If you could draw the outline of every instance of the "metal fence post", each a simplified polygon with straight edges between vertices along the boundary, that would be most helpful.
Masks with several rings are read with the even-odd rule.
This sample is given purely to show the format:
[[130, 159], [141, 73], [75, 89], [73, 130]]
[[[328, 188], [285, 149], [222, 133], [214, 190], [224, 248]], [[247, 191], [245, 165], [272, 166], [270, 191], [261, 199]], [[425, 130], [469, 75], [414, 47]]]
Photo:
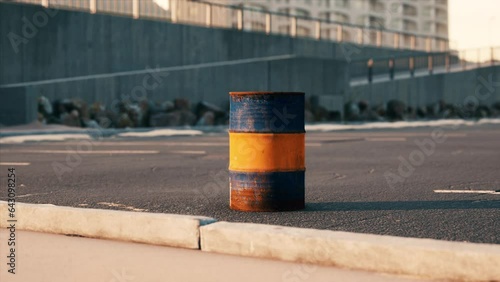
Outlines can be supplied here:
[[476, 52], [477, 52], [477, 67], [480, 67], [481, 65], [481, 60], [480, 51], [482, 51], [478, 48]]
[[343, 40], [343, 27], [340, 25], [338, 25], [337, 28], [337, 40], [338, 42], [342, 42]]
[[431, 39], [432, 38], [428, 37], [426, 39], [426, 50], [427, 52], [431, 52], [432, 49], [431, 44]]
[[446, 72], [450, 72], [450, 56], [448, 52], [445, 56], [445, 66]]
[[464, 49], [463, 53], [462, 66], [463, 70], [466, 70], [467, 66], [466, 65], [466, 55], [465, 57], [466, 52]]
[[494, 52], [494, 48], [492, 47], [490, 47], [490, 62], [492, 66], [495, 64]]
[[90, 13], [95, 14], [97, 11], [97, 5], [96, 0], [89, 0], [89, 7]]
[[317, 40], [321, 39], [321, 21], [317, 20], [315, 24], [315, 37]]
[[295, 17], [291, 17], [291, 21], [290, 34], [292, 37], [296, 37], [297, 35], [297, 18]]
[[359, 28], [358, 33], [358, 43], [361, 45], [363, 45], [363, 28]]
[[243, 28], [243, 11], [242, 9], [238, 9], [237, 12], [237, 28], [238, 30], [242, 30]]
[[377, 30], [376, 33], [376, 46], [380, 47], [382, 44], [382, 34], [381, 30]]
[[140, 17], [139, 10], [139, 0], [133, 0], [132, 3], [132, 14], [134, 19], [138, 19]]
[[409, 69], [411, 77], [415, 76], [414, 75], [415, 64], [414, 61], [414, 57], [409, 57]]
[[170, 1], [171, 7], [171, 21], [174, 23], [176, 23], [178, 19], [177, 10], [177, 0], [172, 0]]
[[212, 25], [212, 4], [208, 3], [207, 2], [206, 9], [206, 26], [211, 27]]
[[414, 35], [413, 34], [410, 38], [410, 46], [412, 50], [415, 50], [416, 48], [416, 36]]
[[428, 58], [428, 68], [429, 74], [432, 74], [433, 70], [433, 59], [432, 55], [429, 55]]
[[265, 25], [265, 30], [266, 34], [270, 34], [272, 29], [272, 18], [271, 14], [267, 13], [265, 17], [266, 27]]

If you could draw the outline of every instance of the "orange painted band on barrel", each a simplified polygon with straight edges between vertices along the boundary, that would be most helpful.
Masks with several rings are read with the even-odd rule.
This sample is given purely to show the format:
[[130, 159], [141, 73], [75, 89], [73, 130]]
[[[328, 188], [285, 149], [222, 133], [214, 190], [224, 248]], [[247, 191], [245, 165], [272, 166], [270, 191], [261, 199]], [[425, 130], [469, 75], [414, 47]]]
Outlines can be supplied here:
[[305, 133], [299, 133], [280, 134], [266, 133], [243, 133], [229, 132], [230, 142], [230, 156], [229, 169], [235, 171], [263, 172], [274, 171], [292, 171], [305, 169]]

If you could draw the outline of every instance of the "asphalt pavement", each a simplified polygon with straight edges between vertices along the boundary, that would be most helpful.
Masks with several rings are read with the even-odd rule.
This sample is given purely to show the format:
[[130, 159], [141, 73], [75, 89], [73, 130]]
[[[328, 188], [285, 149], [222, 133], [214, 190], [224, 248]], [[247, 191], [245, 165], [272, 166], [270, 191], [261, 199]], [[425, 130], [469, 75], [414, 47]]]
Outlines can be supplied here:
[[15, 166], [17, 182], [17, 201], [89, 208], [110, 209], [211, 216], [221, 221], [250, 222], [389, 235], [500, 244], [500, 124], [459, 127], [430, 127], [418, 128], [307, 133], [306, 142], [306, 209], [301, 211], [253, 213], [237, 212], [229, 209], [228, 162], [228, 133], [212, 133], [187, 137], [123, 138], [115, 137], [89, 141], [36, 142], [17, 144], [0, 144], [1, 200], [7, 200], [6, 168]]

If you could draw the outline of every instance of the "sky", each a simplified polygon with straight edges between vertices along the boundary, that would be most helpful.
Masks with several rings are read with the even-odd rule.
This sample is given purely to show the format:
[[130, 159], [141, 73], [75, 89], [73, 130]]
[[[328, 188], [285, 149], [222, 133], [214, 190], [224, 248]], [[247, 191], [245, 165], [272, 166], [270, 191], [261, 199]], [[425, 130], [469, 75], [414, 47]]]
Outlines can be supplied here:
[[448, 0], [449, 24], [449, 35], [451, 47], [458, 49], [465, 49], [492, 46], [500, 46], [500, 0]]

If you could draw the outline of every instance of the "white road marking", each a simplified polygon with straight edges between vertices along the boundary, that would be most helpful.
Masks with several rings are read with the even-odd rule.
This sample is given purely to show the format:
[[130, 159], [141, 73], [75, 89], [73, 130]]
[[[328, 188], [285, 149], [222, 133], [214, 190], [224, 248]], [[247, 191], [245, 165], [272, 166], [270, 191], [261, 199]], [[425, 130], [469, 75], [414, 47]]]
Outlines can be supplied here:
[[228, 146], [228, 142], [223, 143], [209, 142], [167, 142], [159, 145], [172, 146], [208, 146], [206, 147], [212, 146], [216, 147], [221, 146]]
[[369, 138], [365, 138], [366, 141], [379, 142], [399, 142], [406, 141], [406, 138], [402, 137], [373, 137]]
[[116, 207], [128, 210], [141, 212], [143, 211], [147, 211], [149, 210], [145, 209], [136, 208], [132, 206], [127, 206], [123, 204], [119, 204], [110, 202], [100, 202], [96, 204], [105, 205], [111, 207]]
[[[105, 141], [101, 142], [97, 142], [92, 145], [96, 147], [103, 146], [165, 146], [170, 147], [168, 146], [177, 147], [229, 147], [229, 142], [114, 142]], [[306, 142], [306, 146], [317, 147], [323, 145], [320, 143], [310, 142]], [[45, 143], [44, 146], [61, 146], [61, 143]], [[64, 145], [77, 145], [81, 143], [75, 142], [64, 142]], [[347, 141], [352, 140], [350, 139], [346, 139]], [[331, 141], [331, 138], [327, 139]]]
[[[125, 141], [121, 142], [101, 141], [95, 141], [92, 145], [97, 147], [102, 146], [170, 146], [189, 147], [193, 146], [220, 147], [229, 146], [229, 142], [163, 142], [153, 141], [149, 142], [145, 141], [141, 142], [131, 142]], [[44, 146], [61, 146], [61, 143], [45, 143]], [[77, 145], [81, 143], [75, 142], [64, 142], [63, 145]]]
[[319, 147], [323, 145], [320, 143], [307, 143], [306, 141], [305, 146], [308, 147]]
[[179, 150], [175, 151], [168, 151], [171, 153], [188, 154], [206, 154], [206, 151], [196, 151], [182, 150]]
[[0, 166], [28, 166], [31, 164], [28, 162], [0, 162]]
[[496, 194], [500, 195], [500, 192], [499, 192], [492, 190], [434, 190], [435, 193], [447, 193], [466, 194]]
[[16, 195], [17, 198], [30, 197], [30, 196], [43, 195], [50, 194], [48, 193], [36, 193], [32, 194], [28, 194], [20, 195]]
[[152, 150], [103, 150], [81, 151], [59, 150], [21, 150], [17, 151], [11, 151], [9, 152], [30, 153], [36, 153], [59, 154], [71, 154], [75, 153], [80, 154], [158, 154], [159, 152], [160, 151]]

